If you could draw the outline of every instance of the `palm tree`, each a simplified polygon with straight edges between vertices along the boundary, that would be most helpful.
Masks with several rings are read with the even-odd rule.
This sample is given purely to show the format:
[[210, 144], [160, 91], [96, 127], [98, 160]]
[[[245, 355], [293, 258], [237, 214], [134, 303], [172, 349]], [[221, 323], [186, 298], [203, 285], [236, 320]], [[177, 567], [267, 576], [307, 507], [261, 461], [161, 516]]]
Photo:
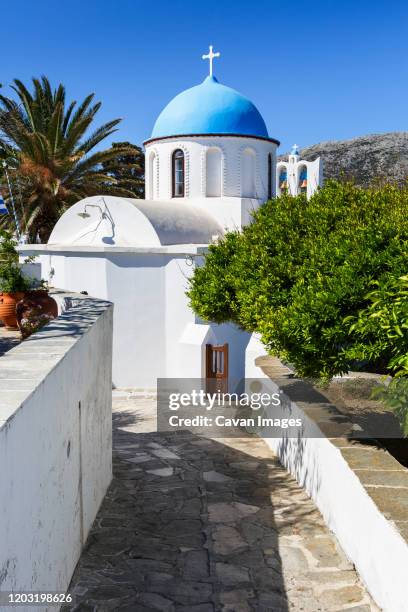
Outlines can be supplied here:
[[110, 167], [117, 164], [121, 157], [134, 154], [134, 149], [126, 145], [93, 151], [101, 142], [114, 133], [121, 119], [115, 119], [101, 126], [88, 135], [88, 131], [101, 105], [100, 101], [94, 104], [94, 94], [89, 94], [80, 105], [75, 100], [66, 105], [65, 87], [61, 84], [54, 90], [45, 76], [40, 79], [33, 78], [33, 92], [29, 91], [20, 80], [15, 79], [12, 87], [16, 95], [15, 100], [0, 94], [0, 159], [7, 160], [13, 180], [21, 193], [22, 209], [19, 213], [21, 226], [33, 241], [38, 235], [42, 242], [46, 242], [53, 227], [60, 216], [67, 208], [81, 198], [99, 193], [135, 197], [140, 186], [135, 178], [135, 191], [127, 175], [125, 186], [120, 179], [105, 171], [103, 166]]

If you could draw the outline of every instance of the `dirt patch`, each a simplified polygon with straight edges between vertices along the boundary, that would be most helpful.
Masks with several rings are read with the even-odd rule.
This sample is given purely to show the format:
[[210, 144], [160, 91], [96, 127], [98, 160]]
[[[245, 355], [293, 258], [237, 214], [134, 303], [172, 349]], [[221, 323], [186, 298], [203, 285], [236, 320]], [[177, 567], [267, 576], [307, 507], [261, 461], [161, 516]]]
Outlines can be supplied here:
[[408, 439], [404, 438], [399, 422], [392, 410], [381, 401], [373, 398], [376, 388], [384, 385], [380, 377], [352, 377], [332, 380], [326, 387], [317, 387], [321, 393], [354, 423], [360, 426], [366, 443], [373, 444], [386, 448], [403, 466], [408, 467]]

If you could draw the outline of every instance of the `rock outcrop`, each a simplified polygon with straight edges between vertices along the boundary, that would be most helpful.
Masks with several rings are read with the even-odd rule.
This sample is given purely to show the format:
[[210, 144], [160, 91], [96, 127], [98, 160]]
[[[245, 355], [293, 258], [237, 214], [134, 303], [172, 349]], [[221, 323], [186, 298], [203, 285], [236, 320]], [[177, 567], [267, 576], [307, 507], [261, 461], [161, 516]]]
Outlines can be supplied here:
[[[408, 132], [394, 132], [382, 134], [376, 134], [364, 136], [345, 141], [332, 141], [324, 142], [302, 149], [300, 153], [302, 158], [311, 161], [320, 156], [324, 162], [324, 179], [333, 178], [342, 180], [353, 179], [357, 185], [367, 186], [379, 179], [403, 184], [408, 179]], [[288, 156], [281, 156], [282, 160]]]

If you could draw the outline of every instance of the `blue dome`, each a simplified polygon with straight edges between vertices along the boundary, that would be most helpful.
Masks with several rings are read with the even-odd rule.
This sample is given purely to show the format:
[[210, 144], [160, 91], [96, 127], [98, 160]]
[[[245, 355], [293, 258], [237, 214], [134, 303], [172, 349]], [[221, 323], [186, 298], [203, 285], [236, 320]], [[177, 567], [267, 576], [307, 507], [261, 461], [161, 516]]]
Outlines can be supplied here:
[[253, 103], [236, 91], [218, 82], [214, 76], [208, 76], [201, 84], [186, 90], [175, 97], [163, 110], [156, 121], [151, 135], [151, 139], [180, 135], [198, 135], [217, 134], [244, 135], [269, 138], [265, 123], [261, 115]]

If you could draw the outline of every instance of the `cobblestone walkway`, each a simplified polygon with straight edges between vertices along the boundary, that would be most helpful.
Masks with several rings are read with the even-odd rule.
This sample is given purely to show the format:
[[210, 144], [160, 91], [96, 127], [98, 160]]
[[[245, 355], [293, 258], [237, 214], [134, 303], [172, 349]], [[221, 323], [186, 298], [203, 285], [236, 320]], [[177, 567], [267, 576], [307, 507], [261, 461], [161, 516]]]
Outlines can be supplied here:
[[116, 392], [114, 400], [114, 479], [93, 528], [71, 584], [75, 604], [62, 609], [79, 611], [168, 612], [275, 612], [289, 610], [313, 612], [343, 610], [366, 612], [377, 610], [313, 503], [279, 464], [264, 442], [258, 439], [209, 440], [189, 434], [159, 434], [154, 432], [154, 400], [127, 397]]
[[0, 327], [0, 356], [4, 354], [11, 349], [18, 345], [21, 341], [21, 335], [19, 331], [10, 330], [6, 330], [4, 327]]

